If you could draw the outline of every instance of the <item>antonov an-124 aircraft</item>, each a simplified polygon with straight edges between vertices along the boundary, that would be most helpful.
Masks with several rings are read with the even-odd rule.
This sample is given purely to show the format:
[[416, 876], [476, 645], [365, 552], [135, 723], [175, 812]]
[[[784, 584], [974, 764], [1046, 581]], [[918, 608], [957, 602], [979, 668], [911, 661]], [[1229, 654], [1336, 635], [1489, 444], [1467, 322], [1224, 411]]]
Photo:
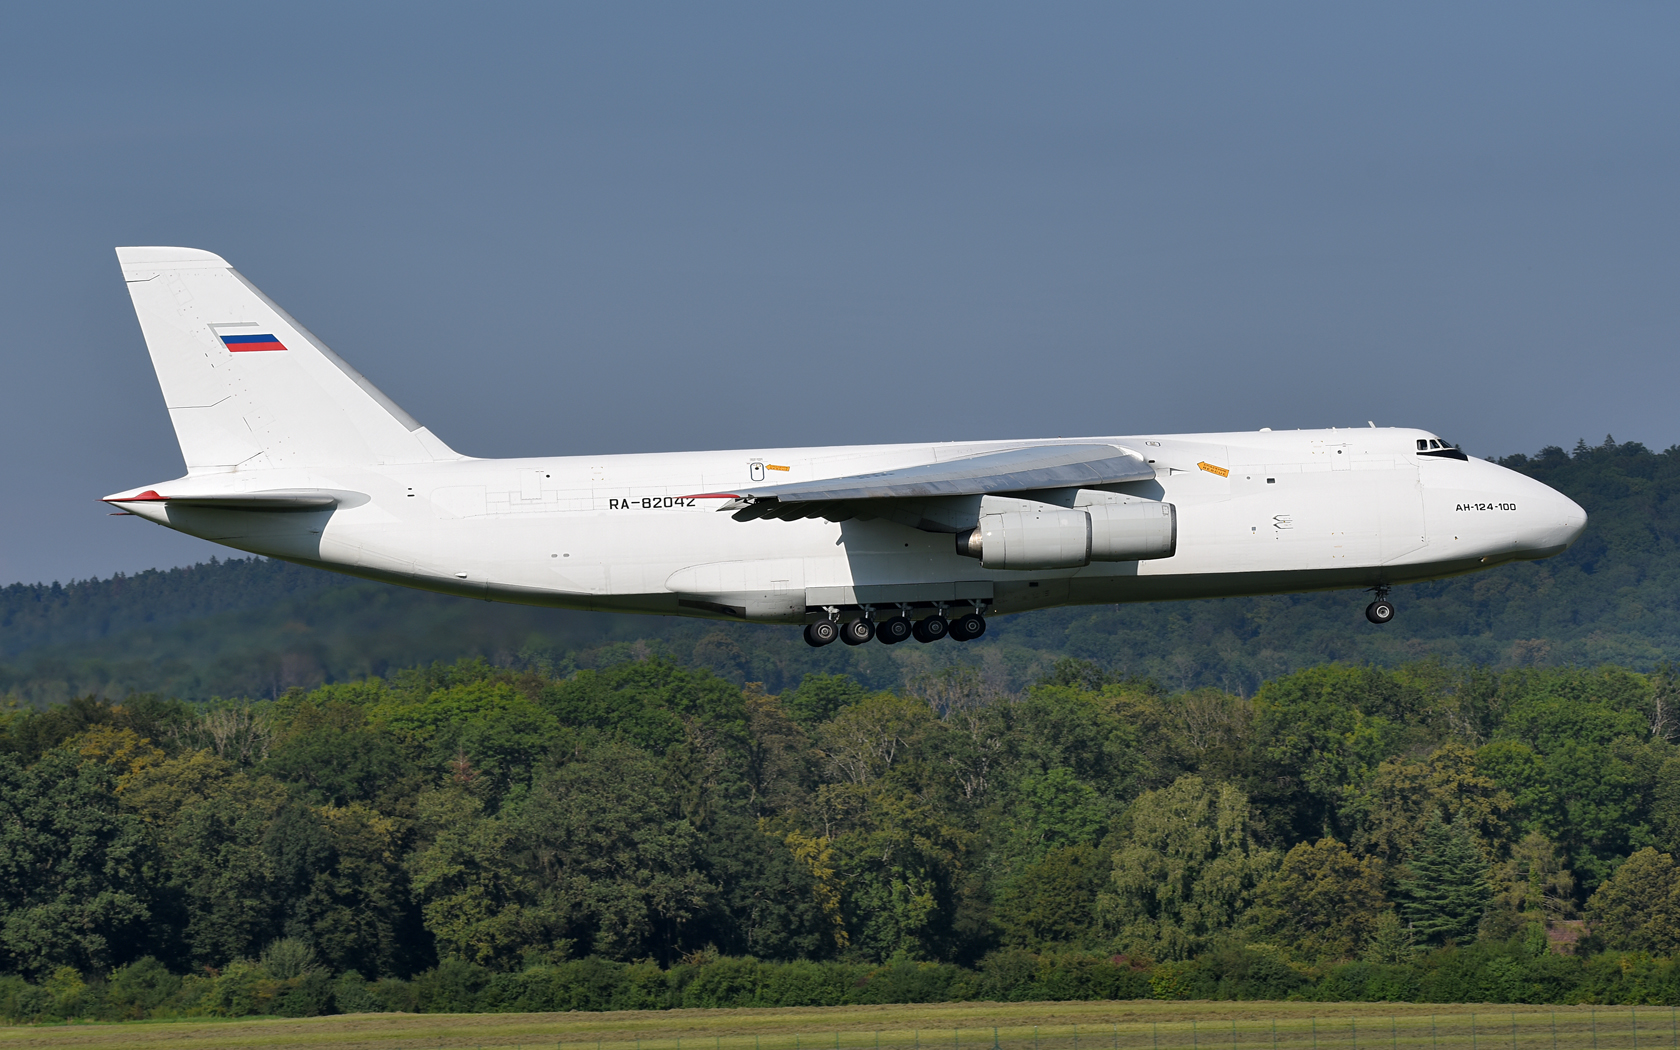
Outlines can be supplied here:
[[985, 632], [985, 616], [1055, 606], [1359, 588], [1375, 592], [1365, 614], [1377, 625], [1393, 618], [1390, 587], [1563, 552], [1581, 533], [1587, 516], [1575, 502], [1533, 479], [1467, 455], [1421, 429], [1369, 428], [864, 445], [491, 460], [460, 455], [410, 416], [215, 253], [179, 247], [124, 247], [116, 250], [186, 464], [186, 476], [105, 497], [118, 510], [239, 550], [369, 578], [474, 598], [573, 608], [801, 624], [809, 644], [970, 640]]

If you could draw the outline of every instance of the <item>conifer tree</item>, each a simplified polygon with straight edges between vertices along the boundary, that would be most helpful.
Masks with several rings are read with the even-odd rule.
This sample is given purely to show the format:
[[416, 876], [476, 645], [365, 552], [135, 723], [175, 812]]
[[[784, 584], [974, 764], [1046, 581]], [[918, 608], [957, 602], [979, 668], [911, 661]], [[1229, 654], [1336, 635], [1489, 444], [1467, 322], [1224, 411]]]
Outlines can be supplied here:
[[1409, 865], [1412, 877], [1400, 883], [1405, 900], [1401, 908], [1415, 936], [1430, 943], [1472, 940], [1491, 897], [1486, 863], [1468, 827], [1459, 819], [1448, 825], [1436, 818], [1427, 827]]

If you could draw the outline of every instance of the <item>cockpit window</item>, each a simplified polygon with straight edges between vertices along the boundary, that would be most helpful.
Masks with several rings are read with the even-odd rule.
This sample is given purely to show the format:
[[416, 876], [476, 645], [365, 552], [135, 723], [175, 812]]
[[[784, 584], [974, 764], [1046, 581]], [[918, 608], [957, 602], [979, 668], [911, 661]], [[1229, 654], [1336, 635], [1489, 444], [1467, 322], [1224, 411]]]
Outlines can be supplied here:
[[1448, 459], [1462, 461], [1467, 461], [1467, 455], [1451, 444], [1436, 438], [1421, 439], [1415, 439], [1419, 456], [1437, 459]]

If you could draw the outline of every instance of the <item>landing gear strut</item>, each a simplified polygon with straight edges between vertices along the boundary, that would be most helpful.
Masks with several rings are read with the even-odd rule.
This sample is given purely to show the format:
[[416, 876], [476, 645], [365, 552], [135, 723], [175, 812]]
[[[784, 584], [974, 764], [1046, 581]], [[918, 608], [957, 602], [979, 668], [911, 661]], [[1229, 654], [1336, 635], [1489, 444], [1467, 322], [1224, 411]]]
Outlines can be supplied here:
[[1369, 604], [1365, 611], [1366, 618], [1373, 624], [1381, 625], [1389, 622], [1395, 617], [1395, 607], [1388, 599], [1389, 587], [1384, 585], [1372, 588], [1376, 596], [1376, 600]]

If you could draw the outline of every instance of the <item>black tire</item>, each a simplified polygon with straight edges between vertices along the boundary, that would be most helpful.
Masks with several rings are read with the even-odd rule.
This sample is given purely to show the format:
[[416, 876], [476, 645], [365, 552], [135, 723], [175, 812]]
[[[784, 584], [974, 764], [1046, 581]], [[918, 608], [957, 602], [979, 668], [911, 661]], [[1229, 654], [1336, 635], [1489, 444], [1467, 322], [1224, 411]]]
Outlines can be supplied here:
[[897, 616], [882, 622], [876, 626], [876, 639], [884, 644], [894, 644], [912, 638], [913, 624], [907, 617]]
[[1369, 622], [1380, 625], [1390, 622], [1395, 617], [1395, 606], [1386, 599], [1380, 599], [1367, 606], [1365, 614]]
[[804, 631], [804, 637], [807, 644], [813, 647], [822, 647], [832, 643], [839, 637], [839, 625], [831, 620], [822, 620], [808, 625]]
[[964, 642], [976, 639], [983, 635], [986, 629], [986, 623], [983, 617], [976, 613], [969, 613], [950, 623], [950, 636], [955, 640]]
[[914, 625], [912, 635], [917, 641], [925, 644], [939, 640], [947, 636], [949, 632], [949, 622], [941, 615], [936, 614], [917, 621]]
[[843, 623], [840, 629], [840, 640], [850, 646], [855, 646], [865, 644], [875, 636], [875, 626], [869, 619], [860, 619]]

